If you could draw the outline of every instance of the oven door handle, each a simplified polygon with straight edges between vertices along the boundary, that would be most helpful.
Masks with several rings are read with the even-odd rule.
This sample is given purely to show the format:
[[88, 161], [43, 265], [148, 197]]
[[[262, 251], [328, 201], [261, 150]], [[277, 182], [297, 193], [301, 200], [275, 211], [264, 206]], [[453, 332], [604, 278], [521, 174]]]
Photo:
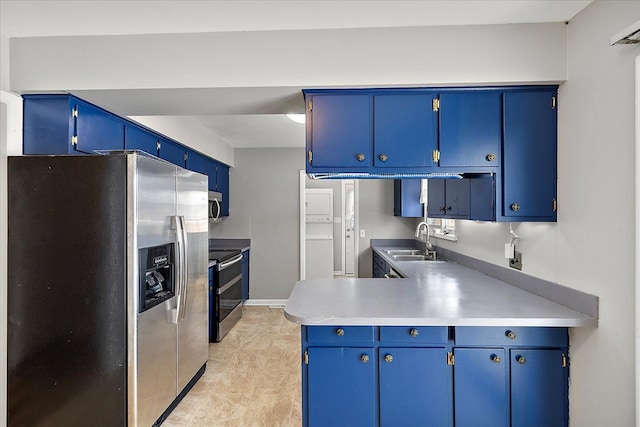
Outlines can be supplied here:
[[229, 261], [226, 261], [219, 264], [218, 271], [224, 270], [225, 269], [230, 266], [236, 263], [241, 261], [243, 257], [243, 254], [241, 253], [235, 258]]
[[242, 279], [242, 274], [240, 274], [223, 286], [218, 288], [216, 291], [216, 295], [220, 295], [230, 288], [232, 286]]

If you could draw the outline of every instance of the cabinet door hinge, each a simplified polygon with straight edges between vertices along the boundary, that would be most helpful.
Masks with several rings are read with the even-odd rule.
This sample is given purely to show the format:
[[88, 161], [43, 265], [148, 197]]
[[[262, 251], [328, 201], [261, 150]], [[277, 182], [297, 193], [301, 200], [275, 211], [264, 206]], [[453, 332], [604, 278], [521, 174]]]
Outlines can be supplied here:
[[159, 141], [157, 141], [157, 146], [156, 144], [157, 151], [160, 151], [161, 149], [161, 142]]
[[189, 153], [185, 152], [183, 158], [184, 156], [184, 160], [185, 162], [188, 161], [188, 154]]
[[72, 145], [77, 147], [78, 141], [78, 137], [76, 136], [72, 136], [71, 141], [71, 143]]
[[557, 212], [557, 201], [554, 197], [553, 200], [553, 212]]
[[309, 364], [309, 358], [308, 351], [305, 351], [304, 354], [304, 364], [307, 365]]
[[447, 355], [447, 365], [452, 366], [454, 366], [454, 361], [455, 363], [454, 356], [453, 352], [448, 352]]
[[432, 108], [434, 112], [435, 112], [439, 111], [440, 105], [440, 101], [438, 98], [434, 98], [432, 101]]
[[432, 153], [432, 159], [434, 163], [435, 163], [439, 162], [440, 158], [440, 154], [439, 150], [433, 150]]
[[556, 107], [557, 99], [554, 95], [554, 97], [552, 97], [551, 104], [552, 109], [555, 109]]
[[75, 107], [74, 105], [74, 109], [72, 113], [73, 118], [77, 118], [79, 115], [78, 108], [77, 104]]
[[567, 367], [567, 357], [563, 352], [561, 355], [562, 363], [562, 365], [560, 365], [564, 368]]
[[313, 103], [312, 101], [308, 101], [308, 111], [311, 112], [312, 112], [313, 107]]
[[308, 163], [311, 164], [312, 164], [313, 155], [311, 150], [309, 150], [308, 153]]

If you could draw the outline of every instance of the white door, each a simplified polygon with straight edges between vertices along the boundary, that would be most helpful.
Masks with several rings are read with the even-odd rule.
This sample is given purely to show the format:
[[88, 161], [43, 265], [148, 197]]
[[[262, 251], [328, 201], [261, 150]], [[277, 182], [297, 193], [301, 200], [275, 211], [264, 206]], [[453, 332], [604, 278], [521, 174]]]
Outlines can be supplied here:
[[344, 209], [345, 239], [344, 264], [344, 271], [345, 275], [354, 275], [355, 253], [355, 241], [356, 237], [355, 222], [355, 202], [354, 183], [345, 183], [345, 190], [343, 195], [344, 199], [343, 203]]

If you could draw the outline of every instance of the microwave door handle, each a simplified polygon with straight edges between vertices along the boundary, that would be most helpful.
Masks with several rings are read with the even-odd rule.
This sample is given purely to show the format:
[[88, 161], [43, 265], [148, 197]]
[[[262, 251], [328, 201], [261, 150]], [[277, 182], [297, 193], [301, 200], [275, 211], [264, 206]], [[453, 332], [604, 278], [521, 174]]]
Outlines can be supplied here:
[[221, 214], [221, 205], [218, 199], [216, 198], [214, 199], [217, 206], [217, 211], [215, 217], [216, 220], [220, 218]]
[[182, 303], [181, 314], [181, 319], [184, 320], [186, 315], [187, 300], [188, 292], [188, 273], [189, 275], [188, 266], [188, 239], [185, 225], [185, 221], [183, 216], [180, 217], [182, 223], [181, 226], [181, 230], [183, 238], [183, 247], [184, 255], [182, 258], [182, 264], [181, 269], [183, 273]]

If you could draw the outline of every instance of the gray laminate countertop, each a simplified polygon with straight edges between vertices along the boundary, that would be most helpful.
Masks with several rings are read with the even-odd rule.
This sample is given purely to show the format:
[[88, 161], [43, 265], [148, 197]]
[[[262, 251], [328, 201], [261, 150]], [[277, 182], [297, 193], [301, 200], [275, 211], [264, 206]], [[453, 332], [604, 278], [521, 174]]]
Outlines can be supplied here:
[[391, 325], [474, 326], [538, 326], [561, 327], [596, 327], [597, 319], [454, 262], [395, 262], [383, 252], [390, 247], [379, 246], [373, 249], [407, 278], [388, 279], [368, 278], [311, 279], [297, 282], [285, 307], [285, 316], [288, 320], [305, 325], [364, 325], [387, 326]]

